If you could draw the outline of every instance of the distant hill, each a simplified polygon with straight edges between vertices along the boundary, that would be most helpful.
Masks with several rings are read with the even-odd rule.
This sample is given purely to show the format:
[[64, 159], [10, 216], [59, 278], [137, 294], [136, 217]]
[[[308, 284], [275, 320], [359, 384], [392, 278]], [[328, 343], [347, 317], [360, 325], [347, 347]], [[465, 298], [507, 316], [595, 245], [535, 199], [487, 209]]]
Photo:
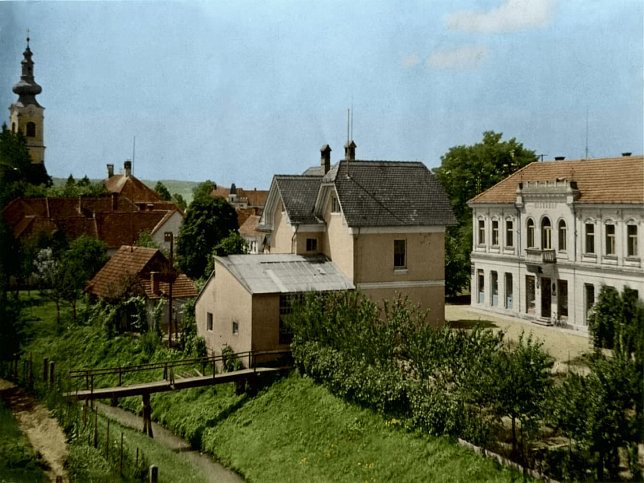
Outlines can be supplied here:
[[[160, 180], [168, 189], [171, 194], [180, 194], [188, 204], [192, 201], [192, 190], [201, 182], [174, 180]], [[54, 187], [55, 186], [63, 186], [66, 182], [68, 178], [62, 178], [52, 177]], [[141, 180], [144, 184], [153, 190], [158, 180]], [[91, 183], [101, 182], [103, 179], [90, 179]]]

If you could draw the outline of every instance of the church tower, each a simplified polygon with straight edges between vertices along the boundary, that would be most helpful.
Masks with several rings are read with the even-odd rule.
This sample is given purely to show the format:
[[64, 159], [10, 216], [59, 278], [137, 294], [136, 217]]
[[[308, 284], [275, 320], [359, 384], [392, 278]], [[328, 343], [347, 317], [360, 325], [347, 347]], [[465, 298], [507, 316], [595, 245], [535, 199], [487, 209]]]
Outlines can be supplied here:
[[27, 37], [27, 47], [23, 54], [21, 78], [19, 82], [13, 86], [13, 92], [19, 96], [18, 100], [9, 107], [10, 113], [10, 128], [12, 132], [21, 132], [25, 137], [31, 158], [33, 164], [44, 164], [44, 153], [45, 149], [43, 133], [44, 121], [44, 109], [34, 97], [42, 92], [42, 88], [34, 81], [32, 53], [29, 46], [29, 37]]

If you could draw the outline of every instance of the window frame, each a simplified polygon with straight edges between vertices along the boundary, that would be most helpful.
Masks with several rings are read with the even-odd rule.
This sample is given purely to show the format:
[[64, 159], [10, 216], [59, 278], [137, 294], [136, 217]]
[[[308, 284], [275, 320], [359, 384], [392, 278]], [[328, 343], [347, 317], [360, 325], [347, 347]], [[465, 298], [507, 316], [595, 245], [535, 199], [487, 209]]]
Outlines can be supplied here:
[[605, 223], [605, 256], [616, 256], [616, 226], [613, 222]]
[[514, 233], [513, 220], [506, 220], [506, 229], [505, 246], [509, 248], [513, 248], [514, 246]]
[[535, 234], [536, 228], [534, 220], [532, 218], [528, 218], [526, 225], [526, 240], [527, 248], [536, 248], [536, 239]]
[[541, 221], [541, 246], [542, 250], [552, 250], [552, 224], [549, 217], [545, 216]]
[[206, 329], [209, 331], [213, 331], [214, 324], [213, 323], [213, 315], [211, 312], [207, 312], [207, 314]]
[[393, 260], [393, 264], [394, 270], [403, 270], [407, 269], [407, 252], [406, 239], [395, 239], [393, 249], [394, 253]]
[[317, 238], [306, 238], [306, 251], [309, 252], [316, 251], [318, 250], [317, 246], [317, 242], [318, 242]]
[[591, 222], [586, 222], [584, 228], [584, 254], [595, 254], [595, 224]]
[[238, 336], [239, 334], [239, 324], [237, 321], [233, 320], [232, 323], [232, 335], [234, 335]]
[[557, 229], [558, 231], [558, 251], [563, 252], [567, 251], [567, 225], [564, 219], [559, 220]]
[[499, 221], [497, 220], [492, 220], [492, 232], [491, 234], [492, 238], [491, 243], [492, 241], [492, 246], [496, 246], [495, 247], [499, 246]]
[[[638, 226], [634, 224], [627, 224], [626, 232], [627, 236], [627, 257], [632, 258], [638, 258]], [[632, 229], [633, 233], [630, 233]]]
[[484, 219], [480, 219], [478, 220], [477, 243], [479, 245], [485, 245], [485, 221]]

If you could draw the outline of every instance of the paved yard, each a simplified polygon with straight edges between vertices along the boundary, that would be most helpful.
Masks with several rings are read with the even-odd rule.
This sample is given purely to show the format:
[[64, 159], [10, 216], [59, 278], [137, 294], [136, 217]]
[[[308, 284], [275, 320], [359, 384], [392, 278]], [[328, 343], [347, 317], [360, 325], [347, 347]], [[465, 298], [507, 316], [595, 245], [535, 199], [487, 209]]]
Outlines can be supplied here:
[[[591, 352], [591, 341], [587, 334], [571, 330], [553, 327], [542, 326], [522, 319], [497, 315], [474, 309], [467, 305], [446, 305], [445, 310], [446, 321], [450, 322], [457, 327], [461, 326], [465, 328], [473, 326], [472, 321], [480, 321], [492, 329], [504, 331], [508, 340], [518, 340], [520, 333], [531, 334], [535, 338], [543, 342], [545, 350], [557, 360], [555, 370], [561, 370], [567, 367], [567, 361], [574, 360], [584, 353]], [[489, 321], [490, 325], [484, 323]]]

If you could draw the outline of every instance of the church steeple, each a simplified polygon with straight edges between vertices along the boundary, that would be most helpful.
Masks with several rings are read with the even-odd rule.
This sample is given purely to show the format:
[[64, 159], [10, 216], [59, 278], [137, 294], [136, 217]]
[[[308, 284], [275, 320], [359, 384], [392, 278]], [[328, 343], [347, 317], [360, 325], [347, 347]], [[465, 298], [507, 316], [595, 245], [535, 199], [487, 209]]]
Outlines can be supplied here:
[[32, 59], [33, 54], [29, 46], [30, 39], [27, 35], [27, 46], [23, 54], [23, 59], [21, 63], [22, 70], [19, 82], [13, 86], [13, 92], [19, 96], [17, 101], [10, 106], [10, 124], [12, 132], [20, 132], [25, 136], [27, 146], [34, 164], [44, 164], [44, 151], [45, 151], [43, 131], [44, 123], [44, 109], [37, 101], [35, 96], [42, 92], [42, 87], [34, 81], [34, 63]]

